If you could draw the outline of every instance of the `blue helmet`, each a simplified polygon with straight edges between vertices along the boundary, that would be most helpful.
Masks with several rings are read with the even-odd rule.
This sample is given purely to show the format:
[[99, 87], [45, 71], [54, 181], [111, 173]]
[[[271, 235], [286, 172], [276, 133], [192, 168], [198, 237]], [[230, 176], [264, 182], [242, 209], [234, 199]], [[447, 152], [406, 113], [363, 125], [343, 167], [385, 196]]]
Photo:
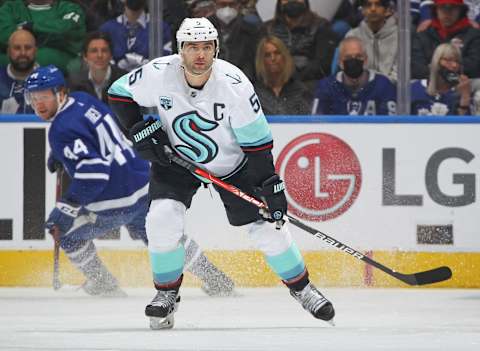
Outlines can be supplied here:
[[51, 88], [57, 91], [57, 88], [66, 86], [65, 78], [63, 74], [56, 66], [52, 65], [40, 67], [33, 71], [26, 80], [25, 86], [25, 90], [28, 92], [38, 91], [47, 89]]

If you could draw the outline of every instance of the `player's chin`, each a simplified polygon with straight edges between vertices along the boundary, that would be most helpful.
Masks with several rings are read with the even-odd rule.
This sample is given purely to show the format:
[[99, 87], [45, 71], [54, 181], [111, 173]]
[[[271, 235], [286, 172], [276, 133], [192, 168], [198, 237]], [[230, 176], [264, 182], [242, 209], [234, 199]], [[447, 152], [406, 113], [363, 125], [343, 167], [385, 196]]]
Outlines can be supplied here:
[[53, 116], [49, 111], [36, 111], [36, 113], [41, 119], [46, 121], [50, 120]]

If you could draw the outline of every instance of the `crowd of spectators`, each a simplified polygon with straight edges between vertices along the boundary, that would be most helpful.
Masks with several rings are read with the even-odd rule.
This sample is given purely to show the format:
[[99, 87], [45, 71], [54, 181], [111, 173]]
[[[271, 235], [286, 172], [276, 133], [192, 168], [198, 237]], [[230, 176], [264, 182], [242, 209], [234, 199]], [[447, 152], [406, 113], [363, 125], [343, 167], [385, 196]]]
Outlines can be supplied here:
[[[219, 31], [220, 57], [241, 68], [253, 83], [266, 114], [303, 115], [314, 114], [367, 115], [391, 115], [396, 113], [397, 60], [399, 51], [396, 0], [341, 0], [335, 15], [329, 20], [311, 9], [310, 0], [276, 0], [274, 18], [264, 22], [257, 9], [257, 0], [164, 0], [163, 31], [163, 56], [176, 52], [175, 33], [184, 17], [208, 17]], [[115, 79], [149, 61], [149, 33], [150, 19], [147, 0], [0, 0], [0, 114], [32, 113], [23, 96], [23, 80], [38, 66], [54, 64], [68, 76], [69, 89], [85, 91], [105, 101], [105, 92]], [[411, 113], [421, 115], [451, 115], [480, 114], [473, 97], [480, 96], [480, 24], [480, 0], [410, 0], [412, 24], [411, 31]]]

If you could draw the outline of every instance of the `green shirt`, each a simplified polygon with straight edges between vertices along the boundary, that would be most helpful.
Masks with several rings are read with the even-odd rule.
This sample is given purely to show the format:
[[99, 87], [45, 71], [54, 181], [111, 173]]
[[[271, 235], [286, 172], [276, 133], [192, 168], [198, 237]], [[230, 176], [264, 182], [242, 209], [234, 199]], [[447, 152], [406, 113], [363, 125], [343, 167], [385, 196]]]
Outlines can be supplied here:
[[22, 24], [26, 22], [32, 23], [37, 42], [37, 61], [41, 65], [53, 64], [65, 71], [67, 66], [71, 60], [77, 59], [81, 50], [86, 31], [85, 20], [85, 15], [80, 6], [72, 2], [64, 0], [55, 1], [50, 8], [42, 7], [30, 7], [22, 0], [11, 0], [4, 3], [0, 8], [0, 52], [5, 56], [8, 40], [11, 34]]

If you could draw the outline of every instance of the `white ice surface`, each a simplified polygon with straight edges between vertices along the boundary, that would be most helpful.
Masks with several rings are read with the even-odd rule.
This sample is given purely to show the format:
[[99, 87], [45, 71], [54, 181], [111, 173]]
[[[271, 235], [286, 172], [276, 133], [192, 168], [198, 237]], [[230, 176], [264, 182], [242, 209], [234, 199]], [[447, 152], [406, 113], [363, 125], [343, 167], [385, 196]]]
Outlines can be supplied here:
[[127, 289], [128, 298], [93, 298], [70, 290], [55, 292], [50, 289], [24, 288], [0, 288], [0, 350], [129, 350], [220, 350], [224, 351], [243, 350], [282, 350], [295, 351], [318, 350], [475, 350], [480, 351], [480, 290], [390, 289], [322, 289], [328, 298], [333, 301], [336, 308], [336, 327], [332, 327], [321, 321], [315, 320], [292, 299], [284, 287], [237, 289], [240, 296], [231, 298], [209, 298], [198, 289], [182, 288], [182, 301], [176, 316], [176, 324], [173, 330], [153, 331], [149, 329], [147, 319], [143, 316], [144, 307], [154, 295], [152, 289]]

